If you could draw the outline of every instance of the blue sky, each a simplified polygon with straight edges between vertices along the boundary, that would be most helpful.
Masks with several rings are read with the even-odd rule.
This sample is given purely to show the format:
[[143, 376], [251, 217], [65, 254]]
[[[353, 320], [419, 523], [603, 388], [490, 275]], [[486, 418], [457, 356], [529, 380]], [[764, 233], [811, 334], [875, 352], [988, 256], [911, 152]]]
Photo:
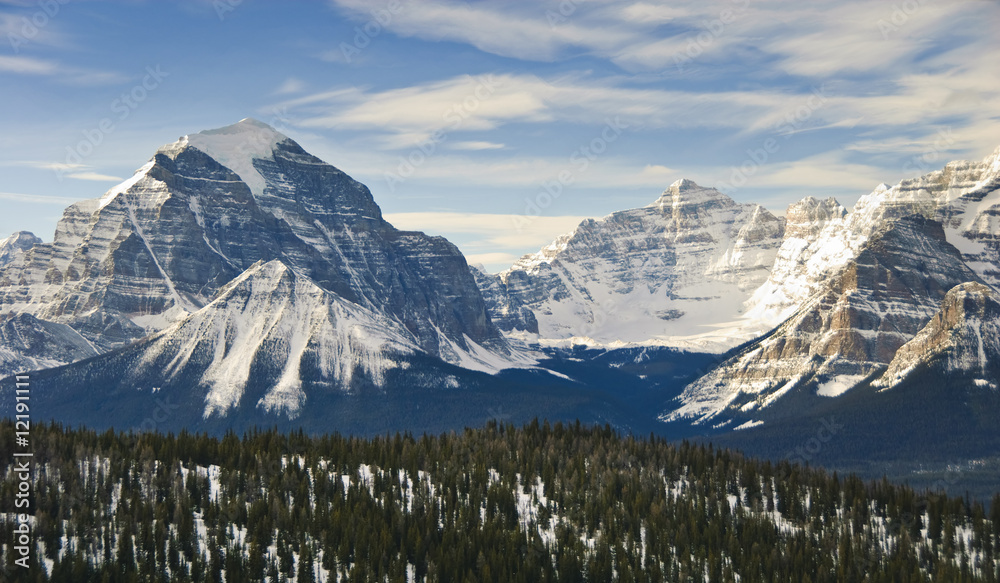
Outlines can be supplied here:
[[588, 217], [651, 203], [670, 182], [683, 177], [779, 212], [803, 196], [834, 197], [849, 205], [876, 185], [926, 173], [953, 159], [982, 159], [1000, 144], [1000, 3], [985, 0], [825, 1], [614, 2], [599, 0], [468, 2], [449, 0], [336, 0], [328, 2], [265, 2], [261, 0], [185, 0], [174, 2], [55, 0], [0, 2], [0, 237], [25, 228], [49, 241], [65, 204], [99, 195], [142, 165], [158, 147], [183, 135], [253, 117], [270, 123], [322, 158], [367, 184], [389, 220], [398, 226], [446, 235], [475, 261], [497, 271]]

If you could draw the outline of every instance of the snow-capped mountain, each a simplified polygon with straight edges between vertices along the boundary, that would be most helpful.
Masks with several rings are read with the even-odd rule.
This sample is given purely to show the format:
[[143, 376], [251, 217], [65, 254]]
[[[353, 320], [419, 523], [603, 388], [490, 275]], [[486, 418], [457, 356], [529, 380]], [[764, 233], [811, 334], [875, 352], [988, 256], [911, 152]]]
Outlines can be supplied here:
[[978, 387], [997, 390], [1000, 379], [994, 374], [1000, 367], [1000, 293], [980, 283], [970, 282], [957, 286], [949, 291], [939, 310], [923, 329], [897, 351], [886, 371], [873, 384], [886, 390], [901, 383], [923, 366], [938, 365], [949, 376], [969, 376]]
[[[559, 415], [572, 409], [600, 418], [608, 408], [656, 423], [650, 409], [671, 398], [659, 418], [693, 430], [749, 427], [794, 415], [803, 402], [813, 414], [825, 404], [857, 401], [844, 396], [855, 386], [895, 388], [944, 363], [989, 388], [996, 386], [996, 296], [1000, 287], [1000, 149], [981, 162], [953, 162], [936, 172], [892, 186], [881, 185], [850, 210], [833, 199], [806, 198], [790, 206], [784, 218], [681, 179], [650, 205], [589, 220], [496, 276], [469, 266], [457, 248], [443, 238], [398, 230], [384, 220], [368, 189], [267, 125], [247, 118], [237, 124], [186, 136], [161, 148], [132, 177], [99, 197], [67, 207], [50, 244], [21, 232], [0, 244], [0, 374], [47, 368], [38, 378], [49, 407], [79, 422], [98, 423], [108, 414], [142, 424], [147, 401], [162, 395], [184, 402], [171, 427], [300, 420], [319, 428], [335, 405], [342, 421], [382, 419], [376, 410], [357, 414], [359, 394], [394, 411], [379, 422], [388, 430], [424, 402], [423, 420], [436, 424], [446, 405], [426, 400], [421, 390], [457, 396], [456, 388], [479, 387], [448, 404], [452, 419], [475, 419], [464, 399], [493, 400], [500, 389], [530, 418], [537, 406]], [[101, 402], [79, 413], [69, 404], [90, 396]], [[702, 368], [727, 349], [726, 360], [704, 374]], [[530, 355], [508, 342], [539, 345]]]
[[184, 137], [159, 149], [131, 178], [96, 199], [71, 205], [64, 213], [51, 244], [36, 244], [0, 271], [0, 313], [30, 314], [41, 320], [70, 326], [103, 352], [158, 331], [206, 307], [221, 289], [259, 261], [279, 260], [300, 277], [352, 304], [395, 323], [420, 350], [459, 364], [488, 360], [495, 369], [511, 363], [511, 352], [498, 329], [490, 322], [481, 296], [462, 253], [444, 238], [397, 230], [384, 220], [368, 189], [334, 167], [305, 152], [298, 144], [265, 124], [247, 118], [237, 124]]
[[916, 215], [894, 220], [872, 235], [858, 256], [827, 280], [826, 284], [782, 324], [761, 339], [752, 342], [720, 366], [687, 387], [678, 400], [681, 405], [663, 418], [667, 420], [690, 419], [698, 423], [739, 415], [752, 416], [760, 409], [767, 408], [793, 389], [813, 383], [820, 396], [836, 397], [889, 363], [898, 349], [918, 332], [934, 314], [950, 288], [978, 277], [962, 262], [959, 251], [947, 242], [940, 223]]
[[625, 342], [648, 342], [721, 351], [764, 331], [742, 323], [743, 338], [732, 328], [750, 294], [767, 280], [784, 232], [784, 221], [757, 204], [740, 204], [715, 189], [701, 187], [689, 180], [678, 180], [648, 207], [617, 212], [598, 220], [587, 220], [537, 253], [523, 257], [509, 269], [492, 278], [479, 278], [481, 288], [490, 302], [491, 317], [500, 326], [511, 333], [543, 342], [575, 338], [607, 345]]
[[826, 278], [853, 260], [870, 237], [889, 220], [913, 214], [919, 214], [943, 223], [948, 242], [962, 251], [963, 260], [992, 286], [1000, 285], [1000, 148], [981, 162], [958, 161], [949, 163], [942, 169], [917, 178], [904, 180], [895, 186], [880, 185], [871, 193], [861, 198], [849, 214], [833, 198], [821, 203], [809, 198], [790, 206], [787, 215], [790, 225], [767, 282], [755, 291], [748, 303], [747, 316], [777, 324], [783, 321], [823, 284]]
[[981, 162], [951, 162], [942, 170], [889, 187], [881, 185], [848, 212], [832, 199], [822, 202], [806, 199], [789, 207], [787, 231], [769, 278], [748, 300], [746, 318], [780, 324], [763, 338], [747, 345], [726, 362], [691, 385], [661, 418], [719, 422], [727, 417], [752, 417], [754, 412], [771, 406], [791, 390], [808, 386], [820, 396], [838, 396], [890, 364], [899, 348], [912, 339], [938, 310], [948, 288], [968, 282], [979, 282], [996, 287], [1000, 279], [1000, 148]]
[[30, 232], [26, 231], [19, 231], [0, 241], [0, 268], [10, 263], [36, 244], [40, 243], [43, 241]]

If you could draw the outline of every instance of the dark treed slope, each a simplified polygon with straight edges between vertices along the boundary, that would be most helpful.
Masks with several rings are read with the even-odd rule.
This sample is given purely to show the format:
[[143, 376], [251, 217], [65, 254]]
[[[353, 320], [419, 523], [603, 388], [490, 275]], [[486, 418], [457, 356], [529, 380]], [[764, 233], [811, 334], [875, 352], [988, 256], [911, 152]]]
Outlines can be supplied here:
[[[2, 557], [8, 573], [24, 581], [388, 581], [810, 581], [996, 581], [1000, 528], [1000, 497], [988, 513], [981, 505], [882, 483], [869, 483], [786, 464], [774, 466], [710, 447], [622, 437], [611, 430], [535, 423], [522, 429], [497, 425], [434, 437], [399, 436], [365, 439], [265, 431], [219, 439], [185, 433], [128, 435], [42, 426], [32, 430], [37, 468], [34, 490], [36, 565], [32, 573], [14, 571], [9, 546]], [[0, 434], [0, 449], [11, 452], [14, 427], [6, 421]], [[10, 500], [15, 481], [8, 465], [0, 495]], [[12, 541], [12, 525], [6, 515], [0, 523], [0, 541]]]

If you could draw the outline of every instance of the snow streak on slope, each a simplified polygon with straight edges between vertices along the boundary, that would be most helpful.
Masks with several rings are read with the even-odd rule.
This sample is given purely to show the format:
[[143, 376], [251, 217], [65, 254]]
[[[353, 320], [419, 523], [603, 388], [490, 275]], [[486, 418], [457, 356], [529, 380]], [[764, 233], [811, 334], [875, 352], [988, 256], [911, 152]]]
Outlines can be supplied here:
[[278, 260], [250, 268], [226, 287], [217, 299], [194, 314], [157, 335], [143, 356], [142, 366], [151, 366], [169, 356], [164, 373], [169, 379], [193, 369], [200, 373], [200, 382], [208, 388], [203, 416], [223, 414], [240, 404], [246, 388], [261, 379], [251, 378], [252, 371], [267, 371], [268, 387], [254, 406], [295, 416], [306, 403], [307, 396], [302, 389], [302, 376], [312, 377], [343, 390], [349, 390], [358, 373], [377, 386], [383, 384], [385, 371], [401, 365], [397, 358], [419, 350], [410, 334], [400, 325], [321, 289], [307, 279], [297, 275]]

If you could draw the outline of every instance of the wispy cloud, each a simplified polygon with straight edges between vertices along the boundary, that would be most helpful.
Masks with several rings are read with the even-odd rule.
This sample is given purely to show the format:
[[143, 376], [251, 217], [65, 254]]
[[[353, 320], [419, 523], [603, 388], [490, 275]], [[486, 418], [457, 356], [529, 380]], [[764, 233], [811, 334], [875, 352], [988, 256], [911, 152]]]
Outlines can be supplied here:
[[439, 81], [383, 91], [369, 91], [359, 88], [340, 88], [277, 104], [294, 111], [297, 125], [308, 128], [334, 128], [382, 132], [392, 137], [382, 142], [388, 148], [405, 148], [427, 139], [436, 131], [475, 131], [492, 130], [509, 123], [545, 123], [558, 121], [599, 125], [616, 116], [643, 128], [751, 128], [762, 119], [779, 121], [783, 113], [794, 108], [810, 95], [769, 91], [692, 92], [622, 86], [614, 80], [593, 79], [582, 75], [546, 79], [530, 74], [503, 74], [476, 77], [465, 75]]
[[58, 65], [52, 62], [34, 58], [21, 56], [4, 56], [0, 55], [0, 72], [31, 75], [54, 75], [58, 73], [60, 69]]
[[[573, 19], [556, 22], [545, 13], [547, 8], [556, 8], [555, 16], [560, 16], [558, 4], [464, 3], [435, 0], [405, 3], [386, 26], [395, 34], [406, 37], [416, 37], [427, 40], [467, 43], [485, 52], [513, 58], [536, 61], [551, 61], [564, 56], [573, 49], [612, 52], [634, 40], [631, 34], [632, 28], [605, 22], [603, 26], [595, 26], [589, 22]], [[333, 0], [334, 5], [364, 20], [371, 19], [372, 4], [365, 0]]]
[[77, 199], [66, 197], [31, 194], [0, 192], [0, 199], [24, 203], [67, 205], [80, 201]]
[[80, 172], [76, 173], [67, 174], [66, 177], [69, 178], [81, 180], [107, 182], [121, 182], [125, 178], [93, 172]]
[[124, 178], [112, 175], [100, 173], [93, 170], [93, 166], [81, 163], [66, 163], [30, 160], [16, 160], [12, 161], [0, 162], [0, 167], [13, 167], [30, 168], [53, 171], [64, 177], [80, 180], [108, 182], [122, 182]]
[[120, 83], [128, 80], [128, 77], [112, 71], [104, 71], [81, 68], [63, 65], [55, 61], [23, 56], [0, 56], [0, 74], [5, 73], [19, 75], [42, 76], [50, 78], [58, 82], [74, 85], [99, 85]]
[[504, 144], [486, 141], [462, 141], [450, 144], [450, 149], [459, 150], [470, 150], [474, 151], [481, 150], [489, 150], [502, 149], [506, 146]]
[[299, 93], [303, 91], [307, 86], [305, 82], [295, 77], [289, 77], [273, 92], [278, 95], [285, 95]]

